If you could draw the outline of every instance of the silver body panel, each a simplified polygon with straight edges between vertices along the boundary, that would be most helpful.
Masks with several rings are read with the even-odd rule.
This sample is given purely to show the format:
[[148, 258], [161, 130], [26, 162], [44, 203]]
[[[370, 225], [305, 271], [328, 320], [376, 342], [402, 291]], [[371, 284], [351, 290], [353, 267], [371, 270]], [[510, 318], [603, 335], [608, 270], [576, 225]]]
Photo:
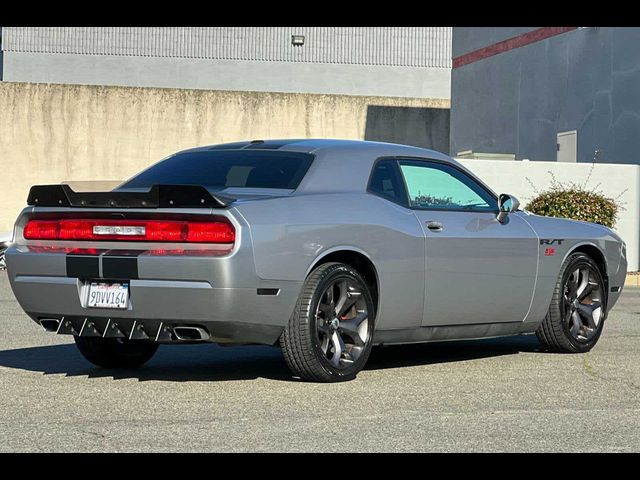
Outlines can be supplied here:
[[[235, 226], [237, 239], [232, 252], [222, 256], [151, 255], [144, 253], [137, 257], [138, 277], [130, 280], [130, 304], [126, 310], [93, 309], [83, 306], [83, 281], [67, 275], [65, 252], [33, 250], [39, 246], [148, 250], [178, 248], [208, 250], [206, 246], [130, 242], [65, 242], [27, 241], [22, 235], [22, 229], [32, 215], [73, 211], [68, 208], [26, 207], [17, 220], [13, 245], [5, 252], [11, 285], [21, 307], [33, 318], [63, 317], [109, 319], [113, 317], [177, 325], [203, 325], [211, 334], [211, 341], [274, 344], [290, 318], [307, 274], [329, 254], [348, 250], [366, 257], [375, 267], [379, 295], [376, 322], [375, 343], [394, 343], [492, 336], [534, 331], [546, 314], [562, 262], [575, 248], [594, 248], [603, 255], [609, 286], [621, 287], [617, 292], [609, 292], [608, 310], [614, 305], [624, 284], [626, 269], [622, 240], [610, 229], [595, 224], [535, 216], [525, 212], [513, 212], [503, 225], [491, 213], [434, 211], [409, 209], [366, 191], [374, 161], [382, 157], [413, 157], [445, 161], [474, 176], [446, 155], [420, 148], [372, 142], [309, 140], [284, 144], [282, 150], [314, 153], [315, 159], [297, 190], [243, 189], [218, 192], [238, 199], [227, 208], [179, 209], [179, 213], [226, 216]], [[562, 239], [553, 256], [545, 256], [541, 239]], [[439, 220], [444, 226], [443, 232], [433, 233], [423, 226], [430, 220]], [[153, 214], [176, 213], [178, 209], [154, 209]], [[274, 289], [275, 295], [257, 295], [257, 289]], [[93, 210], [100, 213], [124, 210], [103, 208]], [[130, 208], [127, 213], [150, 211]]]
[[[517, 214], [512, 214], [505, 224], [497, 223], [495, 214], [489, 213], [415, 211], [422, 224], [432, 220], [439, 221], [443, 226], [442, 232], [432, 232], [425, 228], [426, 244], [426, 290], [424, 326], [524, 321], [527, 317], [535, 286], [539, 243], [531, 226]], [[457, 298], [455, 308], [450, 308], [453, 295]]]

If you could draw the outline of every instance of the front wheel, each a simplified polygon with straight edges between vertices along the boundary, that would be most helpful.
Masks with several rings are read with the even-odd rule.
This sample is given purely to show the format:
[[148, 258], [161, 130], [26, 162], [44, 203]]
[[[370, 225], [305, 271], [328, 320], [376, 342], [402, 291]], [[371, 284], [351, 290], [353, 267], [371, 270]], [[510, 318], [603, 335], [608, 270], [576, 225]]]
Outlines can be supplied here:
[[373, 299], [367, 284], [359, 273], [350, 266], [340, 263], [326, 263], [315, 269], [306, 280], [292, 316], [280, 339], [285, 360], [293, 373], [305, 380], [324, 382], [344, 381], [353, 379], [365, 364], [371, 351], [375, 316]]
[[602, 332], [606, 313], [606, 306], [607, 294], [605, 282], [598, 266], [588, 255], [581, 253], [573, 253], [566, 259], [561, 269], [547, 315], [536, 332], [537, 337], [547, 350], [555, 352], [572, 353], [588, 352], [597, 342]]
[[147, 362], [155, 353], [159, 344], [152, 342], [141, 340], [131, 340], [116, 338], [84, 337], [75, 336], [74, 340], [81, 354], [90, 362], [97, 366], [105, 368], [132, 368], [140, 366]]

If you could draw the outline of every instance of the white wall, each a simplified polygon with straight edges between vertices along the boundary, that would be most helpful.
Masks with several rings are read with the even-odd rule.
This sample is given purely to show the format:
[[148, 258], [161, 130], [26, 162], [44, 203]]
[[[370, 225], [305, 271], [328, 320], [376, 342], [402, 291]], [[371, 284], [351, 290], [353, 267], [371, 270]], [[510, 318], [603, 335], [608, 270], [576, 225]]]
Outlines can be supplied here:
[[616, 199], [622, 206], [615, 229], [627, 244], [629, 271], [639, 271], [640, 243], [640, 165], [570, 163], [484, 160], [480, 159], [457, 159], [466, 167], [470, 169], [498, 193], [507, 193], [515, 195], [520, 201], [523, 207], [536, 196], [536, 191], [542, 191], [550, 188], [554, 176], [557, 181], [564, 184], [570, 182], [582, 185], [586, 184], [587, 189], [595, 189], [607, 196]]

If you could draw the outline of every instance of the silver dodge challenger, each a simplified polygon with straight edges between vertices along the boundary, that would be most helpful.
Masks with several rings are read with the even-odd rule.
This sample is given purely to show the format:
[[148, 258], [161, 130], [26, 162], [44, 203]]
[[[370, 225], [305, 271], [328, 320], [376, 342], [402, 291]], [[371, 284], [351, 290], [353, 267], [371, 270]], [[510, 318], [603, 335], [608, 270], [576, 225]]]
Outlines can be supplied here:
[[279, 344], [294, 376], [307, 380], [325, 382], [353, 379], [364, 366], [373, 346], [535, 333], [544, 347], [553, 352], [587, 352], [598, 342], [606, 316], [621, 295], [627, 267], [625, 242], [612, 230], [597, 224], [537, 216], [519, 208], [519, 201], [509, 194], [497, 194], [454, 159], [429, 149], [373, 142], [334, 140], [270, 140], [223, 144], [185, 150], [165, 158], [109, 192], [76, 192], [67, 185], [32, 186], [5, 255], [11, 286], [23, 310], [47, 331], [73, 335], [80, 352], [93, 364], [107, 368], [139, 366], [151, 358], [161, 343]]

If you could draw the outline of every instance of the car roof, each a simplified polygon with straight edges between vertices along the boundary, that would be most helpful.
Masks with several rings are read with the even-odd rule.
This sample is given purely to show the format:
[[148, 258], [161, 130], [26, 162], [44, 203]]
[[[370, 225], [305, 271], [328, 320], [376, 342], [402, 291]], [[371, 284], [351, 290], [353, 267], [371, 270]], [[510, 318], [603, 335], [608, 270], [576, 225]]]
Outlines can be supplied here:
[[[365, 140], [333, 139], [273, 139], [271, 140], [255, 140], [209, 145], [183, 150], [178, 153], [199, 151], [244, 149], [293, 151], [313, 154], [335, 150], [355, 149], [369, 151], [373, 154], [377, 151], [385, 155], [399, 155], [422, 156], [444, 160], [451, 161], [450, 157], [440, 152], [420, 147], [399, 144]], [[391, 153], [393, 151], [398, 153]]]
[[433, 159], [453, 164], [469, 173], [467, 169], [458, 162], [447, 155], [434, 150], [413, 146], [365, 140], [325, 139], [276, 139], [246, 141], [204, 146], [181, 151], [180, 153], [225, 150], [263, 150], [308, 153], [314, 155], [314, 160], [307, 173], [296, 190], [296, 194], [327, 192], [361, 192], [366, 190], [373, 165], [376, 159], [387, 157], [413, 157]]

